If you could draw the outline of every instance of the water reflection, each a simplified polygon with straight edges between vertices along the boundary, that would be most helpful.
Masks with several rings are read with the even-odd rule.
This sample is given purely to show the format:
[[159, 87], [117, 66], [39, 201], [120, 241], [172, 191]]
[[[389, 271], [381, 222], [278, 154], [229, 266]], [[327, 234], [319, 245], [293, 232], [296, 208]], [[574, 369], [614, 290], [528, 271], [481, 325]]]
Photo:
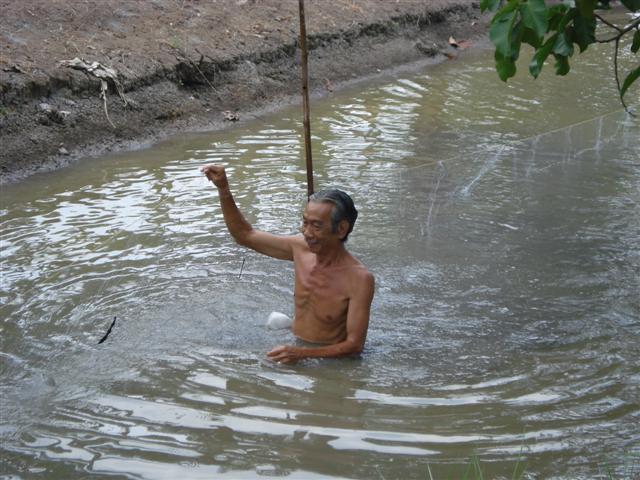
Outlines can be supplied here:
[[[226, 233], [213, 190], [197, 171], [202, 162], [225, 162], [239, 204], [256, 227], [285, 234], [297, 231], [306, 188], [297, 108], [226, 131], [180, 139], [153, 149], [81, 164], [71, 169], [40, 176], [2, 191], [0, 378], [2, 382], [2, 454], [7, 475], [83, 478], [86, 474], [135, 478], [253, 478], [260, 476], [299, 478], [425, 478], [428, 465], [436, 478], [462, 475], [465, 460], [475, 451], [486, 464], [486, 477], [509, 476], [522, 453], [532, 476], [587, 479], [604, 463], [623, 475], [628, 455], [637, 455], [640, 383], [638, 214], [640, 174], [638, 123], [618, 110], [611, 84], [592, 85], [608, 66], [596, 53], [569, 89], [561, 78], [538, 85], [519, 77], [498, 91], [490, 57], [480, 51], [465, 60], [338, 94], [314, 107], [314, 154], [318, 186], [339, 185], [352, 193], [361, 212], [349, 246], [377, 275], [377, 291], [366, 352], [358, 359], [309, 361], [294, 367], [272, 365], [263, 354], [274, 345], [296, 341], [290, 333], [264, 327], [271, 310], [291, 312], [293, 267], [235, 247]], [[107, 343], [95, 345], [115, 315], [119, 321]]]

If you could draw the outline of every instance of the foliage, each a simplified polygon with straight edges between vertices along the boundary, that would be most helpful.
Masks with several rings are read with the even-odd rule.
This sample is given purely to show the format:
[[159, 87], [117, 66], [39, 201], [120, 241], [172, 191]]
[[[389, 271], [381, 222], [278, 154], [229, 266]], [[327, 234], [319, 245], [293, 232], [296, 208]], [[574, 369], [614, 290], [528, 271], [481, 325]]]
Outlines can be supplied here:
[[[465, 467], [464, 473], [462, 476], [456, 477], [462, 480], [485, 480], [485, 479], [480, 460], [476, 452], [474, 452]], [[521, 449], [519, 457], [515, 465], [512, 475], [512, 480], [521, 480], [525, 474], [525, 465], [521, 461], [525, 459], [522, 456], [524, 445]], [[428, 480], [434, 480], [434, 476], [428, 463], [427, 466]]]
[[[567, 0], [547, 6], [544, 0], [480, 0], [481, 10], [495, 12], [491, 23], [489, 35], [495, 47], [496, 70], [502, 80], [506, 81], [516, 73], [516, 64], [522, 43], [531, 45], [535, 51], [528, 69], [534, 78], [538, 77], [547, 58], [552, 54], [555, 60], [555, 72], [559, 75], [565, 75], [571, 70], [569, 61], [577, 47], [581, 53], [594, 43], [614, 43], [614, 70], [616, 83], [622, 105], [628, 110], [624, 97], [629, 88], [640, 76], [640, 64], [632, 69], [621, 83], [618, 61], [621, 39], [627, 35], [632, 36], [631, 50], [636, 56], [640, 48], [640, 15], [636, 15], [628, 25], [620, 26], [611, 23], [601, 15], [601, 11], [610, 9], [611, 0]], [[599, 39], [596, 35], [596, 28], [599, 21], [614, 31], [613, 36]], [[640, 0], [619, 0], [630, 12], [640, 11]]]

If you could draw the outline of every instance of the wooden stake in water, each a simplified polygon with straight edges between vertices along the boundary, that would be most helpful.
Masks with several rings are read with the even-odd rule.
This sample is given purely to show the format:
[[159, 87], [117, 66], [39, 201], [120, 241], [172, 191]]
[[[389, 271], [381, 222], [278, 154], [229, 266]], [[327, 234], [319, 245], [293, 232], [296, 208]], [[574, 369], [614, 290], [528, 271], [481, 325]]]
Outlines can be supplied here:
[[308, 56], [306, 40], [306, 31], [304, 7], [304, 0], [299, 0], [300, 32], [301, 59], [302, 73], [302, 78], [303, 118], [304, 135], [307, 181], [307, 187], [308, 197], [314, 193], [311, 142], [309, 105], [308, 78]]

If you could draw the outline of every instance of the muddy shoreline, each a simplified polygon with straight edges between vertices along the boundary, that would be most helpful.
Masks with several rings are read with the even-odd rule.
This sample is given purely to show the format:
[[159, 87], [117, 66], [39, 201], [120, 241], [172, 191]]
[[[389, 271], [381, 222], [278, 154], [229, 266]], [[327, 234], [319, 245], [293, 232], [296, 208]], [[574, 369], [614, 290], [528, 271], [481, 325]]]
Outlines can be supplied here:
[[[4, 46], [0, 61], [0, 184], [13, 183], [39, 172], [60, 168], [84, 158], [111, 152], [140, 148], [177, 133], [220, 129], [232, 124], [234, 118], [248, 119], [299, 101], [298, 3], [291, 0], [229, 0], [213, 2], [162, 0], [151, 2], [127, 2], [111, 0], [76, 0], [63, 7], [47, 0], [34, 0], [26, 7], [14, 0], [1, 3], [0, 8], [7, 13], [0, 22]], [[455, 59], [459, 52], [447, 42], [450, 37], [463, 40], [484, 34], [488, 19], [480, 15], [478, 2], [450, 0], [381, 2], [374, 0], [306, 1], [311, 93], [316, 99], [356, 80], [399, 65]], [[117, 77], [106, 80], [106, 114], [100, 79], [89, 72], [60, 64], [75, 58], [113, 70]]]

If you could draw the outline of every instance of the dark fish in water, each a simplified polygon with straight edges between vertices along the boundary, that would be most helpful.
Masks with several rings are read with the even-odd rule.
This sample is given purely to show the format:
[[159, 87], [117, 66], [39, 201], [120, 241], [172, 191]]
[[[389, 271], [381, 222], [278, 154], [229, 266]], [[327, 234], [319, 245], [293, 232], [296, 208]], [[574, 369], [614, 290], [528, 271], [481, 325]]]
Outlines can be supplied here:
[[116, 318], [118, 318], [114, 316], [114, 318], [109, 328], [106, 333], [101, 339], [98, 343], [98, 344], [102, 344], [107, 339], [111, 332], [116, 322]]

